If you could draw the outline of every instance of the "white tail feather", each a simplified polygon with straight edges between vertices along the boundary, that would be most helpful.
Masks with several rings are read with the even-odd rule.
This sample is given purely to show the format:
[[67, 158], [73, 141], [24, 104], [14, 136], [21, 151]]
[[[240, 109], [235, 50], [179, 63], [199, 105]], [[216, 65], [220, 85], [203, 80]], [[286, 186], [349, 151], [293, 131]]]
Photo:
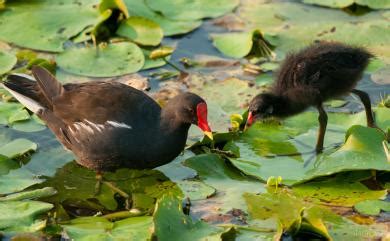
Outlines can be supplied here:
[[10, 89], [3, 84], [0, 83], [0, 86], [5, 89], [13, 96], [23, 105], [31, 111], [35, 113], [36, 113], [40, 110], [44, 109], [44, 107], [34, 100], [19, 93]]

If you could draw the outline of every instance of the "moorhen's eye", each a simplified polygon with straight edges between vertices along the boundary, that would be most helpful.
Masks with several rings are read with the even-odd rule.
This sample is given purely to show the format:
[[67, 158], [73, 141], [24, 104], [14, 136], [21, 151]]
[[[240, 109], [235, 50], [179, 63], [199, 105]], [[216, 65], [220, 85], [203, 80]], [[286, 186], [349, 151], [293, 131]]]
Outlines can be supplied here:
[[188, 109], [188, 111], [192, 114], [194, 114], [194, 110], [192, 109]]

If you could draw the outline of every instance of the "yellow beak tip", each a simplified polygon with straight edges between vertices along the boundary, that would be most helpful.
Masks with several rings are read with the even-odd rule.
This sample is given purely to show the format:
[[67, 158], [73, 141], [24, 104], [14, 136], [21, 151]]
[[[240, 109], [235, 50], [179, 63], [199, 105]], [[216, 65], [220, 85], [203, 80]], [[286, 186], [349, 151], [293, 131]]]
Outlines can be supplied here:
[[205, 131], [204, 133], [206, 137], [207, 136], [210, 140], [213, 140], [213, 136], [212, 132]]

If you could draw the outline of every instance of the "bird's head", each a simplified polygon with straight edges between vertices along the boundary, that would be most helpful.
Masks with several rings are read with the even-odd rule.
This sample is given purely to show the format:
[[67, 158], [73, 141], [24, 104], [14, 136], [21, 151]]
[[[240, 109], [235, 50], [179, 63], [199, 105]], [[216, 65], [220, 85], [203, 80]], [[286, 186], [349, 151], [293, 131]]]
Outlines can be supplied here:
[[204, 99], [197, 95], [189, 92], [178, 95], [169, 101], [176, 105], [176, 116], [182, 123], [191, 124], [197, 125], [204, 133], [207, 136], [211, 139], [213, 139], [212, 132], [207, 120], [208, 112], [207, 105]]
[[262, 93], [253, 98], [249, 105], [248, 112], [247, 126], [248, 126], [252, 125], [255, 121], [268, 118], [268, 117], [273, 116], [272, 115], [274, 111], [274, 97], [272, 94], [266, 93]]

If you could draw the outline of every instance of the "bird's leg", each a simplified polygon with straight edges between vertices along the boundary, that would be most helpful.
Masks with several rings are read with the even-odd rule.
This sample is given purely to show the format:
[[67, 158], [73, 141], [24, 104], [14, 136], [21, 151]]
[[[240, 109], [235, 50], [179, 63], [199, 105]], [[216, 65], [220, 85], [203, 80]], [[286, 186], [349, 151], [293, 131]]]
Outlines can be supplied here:
[[125, 208], [129, 210], [132, 206], [132, 201], [133, 203], [132, 196], [128, 194], [114, 185], [113, 183], [106, 181], [102, 181], [103, 183], [104, 184], [108, 186], [111, 189], [116, 192], [125, 199]]
[[101, 172], [96, 172], [96, 181], [97, 181], [95, 185], [95, 192], [94, 194], [95, 196], [99, 194], [101, 189], [101, 187], [103, 176]]
[[371, 108], [371, 104], [369, 96], [366, 92], [360, 90], [354, 89], [351, 92], [359, 97], [364, 106], [366, 114], [367, 122], [367, 126], [370, 127], [376, 127], [373, 115]]
[[317, 107], [319, 114], [318, 120], [319, 122], [319, 128], [316, 147], [316, 152], [318, 153], [322, 152], [323, 148], [324, 139], [325, 135], [328, 118], [328, 117], [323, 107], [322, 103], [321, 103], [317, 105]]
[[101, 185], [103, 184], [110, 188], [112, 190], [117, 193], [125, 199], [125, 207], [126, 209], [130, 209], [132, 205], [132, 196], [128, 194], [114, 185], [114, 184], [108, 181], [105, 181], [101, 172], [96, 172], [96, 176], [97, 182], [95, 186], [95, 195], [97, 195], [100, 193], [101, 189]]

